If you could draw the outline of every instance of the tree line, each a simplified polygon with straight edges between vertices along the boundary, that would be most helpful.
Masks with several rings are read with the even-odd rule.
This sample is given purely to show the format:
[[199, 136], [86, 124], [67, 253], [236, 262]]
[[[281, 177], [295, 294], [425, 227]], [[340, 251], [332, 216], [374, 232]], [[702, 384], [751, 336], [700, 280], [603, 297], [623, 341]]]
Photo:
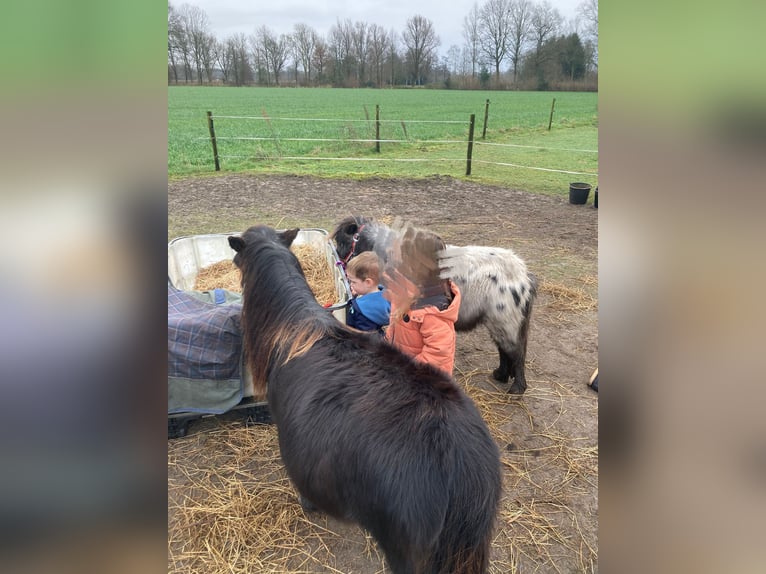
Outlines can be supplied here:
[[324, 37], [306, 23], [296, 23], [291, 34], [276, 34], [266, 24], [256, 27], [253, 34], [238, 33], [219, 40], [211, 30], [207, 14], [197, 6], [185, 3], [178, 7], [168, 3], [168, 82], [174, 84], [206, 84], [279, 86], [283, 85], [353, 87], [420, 86], [468, 89], [590, 90], [597, 89], [598, 63], [598, 0], [581, 0], [576, 20], [567, 22], [547, 0], [486, 0], [481, 4], [475, 3], [463, 20], [463, 45], [450, 45], [445, 56], [439, 57], [440, 40], [432, 22], [422, 15], [413, 15], [399, 31], [363, 21], [338, 20]]

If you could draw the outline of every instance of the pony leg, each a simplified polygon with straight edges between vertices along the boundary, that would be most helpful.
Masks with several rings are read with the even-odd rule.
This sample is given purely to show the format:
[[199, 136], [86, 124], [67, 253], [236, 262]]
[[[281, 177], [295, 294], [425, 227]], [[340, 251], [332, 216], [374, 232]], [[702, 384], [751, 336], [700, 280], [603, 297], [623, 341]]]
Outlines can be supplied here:
[[519, 339], [509, 357], [512, 368], [514, 381], [508, 392], [511, 394], [523, 394], [527, 387], [525, 376], [525, 369], [526, 355], [531, 308], [531, 304], [526, 308], [526, 312], [519, 331]]
[[396, 544], [392, 544], [392, 541], [377, 539], [378, 544], [383, 551], [387, 565], [393, 574], [421, 574], [421, 568], [416, 565], [415, 561], [411, 555], [411, 550], [403, 548]]
[[527, 387], [525, 377], [525, 349], [515, 348], [509, 351], [498, 348], [500, 359], [500, 366], [493, 371], [493, 378], [499, 382], [506, 383], [512, 378], [514, 380], [508, 390], [509, 394], [523, 394]]
[[525, 376], [525, 349], [521, 348], [522, 349], [517, 349], [512, 352], [510, 362], [512, 366], [513, 378], [514, 380], [508, 391], [511, 394], [523, 394], [527, 387]]
[[299, 502], [301, 506], [305, 512], [311, 512], [318, 511], [318, 507], [312, 503], [309, 499], [305, 497], [301, 494], [299, 494]]
[[493, 378], [499, 382], [504, 383], [508, 382], [512, 365], [511, 357], [498, 345], [499, 358], [500, 362], [498, 368], [494, 370], [492, 374]]

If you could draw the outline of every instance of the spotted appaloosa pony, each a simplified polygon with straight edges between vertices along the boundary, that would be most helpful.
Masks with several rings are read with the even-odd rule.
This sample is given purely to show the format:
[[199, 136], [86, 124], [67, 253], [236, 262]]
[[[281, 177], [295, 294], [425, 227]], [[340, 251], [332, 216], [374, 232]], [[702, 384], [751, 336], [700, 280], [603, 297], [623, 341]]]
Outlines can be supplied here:
[[487, 571], [490, 544], [501, 491], [499, 451], [474, 403], [446, 373], [410, 358], [376, 335], [352, 330], [337, 320], [315, 300], [296, 257], [288, 249], [299, 230], [280, 232], [258, 225], [228, 240], [235, 252], [234, 263], [242, 270], [243, 296], [242, 326], [246, 359], [252, 372], [256, 395], [266, 392], [273, 419], [277, 425], [281, 455], [289, 476], [305, 502], [337, 518], [354, 520], [374, 536], [394, 574], [481, 574]]
[[[526, 352], [530, 319], [537, 289], [536, 277], [527, 271], [526, 263], [511, 250], [497, 247], [475, 246], [460, 247], [449, 245], [440, 255], [440, 265], [443, 277], [449, 277], [458, 285], [462, 294], [462, 301], [455, 327], [457, 331], [469, 331], [481, 324], [486, 326], [499, 352], [499, 367], [493, 371], [493, 377], [503, 384], [514, 379], [507, 392], [513, 394], [523, 394], [527, 387], [525, 375]], [[359, 216], [349, 216], [339, 222], [330, 237], [334, 240], [339, 257], [346, 262], [361, 251], [374, 250], [384, 257], [386, 248], [382, 243], [389, 243], [395, 233], [387, 226], [370, 218]]]

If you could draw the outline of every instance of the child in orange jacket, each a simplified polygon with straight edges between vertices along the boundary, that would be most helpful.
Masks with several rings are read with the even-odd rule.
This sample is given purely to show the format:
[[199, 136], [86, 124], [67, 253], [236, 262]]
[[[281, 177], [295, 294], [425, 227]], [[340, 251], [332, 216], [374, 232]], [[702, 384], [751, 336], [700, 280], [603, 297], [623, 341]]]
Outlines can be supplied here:
[[430, 364], [452, 375], [456, 345], [455, 325], [461, 300], [461, 293], [453, 281], [439, 278], [438, 252], [446, 247], [441, 238], [424, 230], [410, 231], [401, 240], [401, 258], [395, 262], [395, 269], [387, 269], [385, 296], [391, 300], [391, 319], [386, 334], [386, 339], [407, 354], [424, 363]]

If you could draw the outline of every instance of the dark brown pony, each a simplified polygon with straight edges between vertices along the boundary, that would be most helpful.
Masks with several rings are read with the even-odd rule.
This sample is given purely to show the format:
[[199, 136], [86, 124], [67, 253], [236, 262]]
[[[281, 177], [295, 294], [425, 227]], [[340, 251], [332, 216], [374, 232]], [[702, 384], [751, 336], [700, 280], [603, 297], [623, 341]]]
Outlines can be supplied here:
[[501, 491], [499, 451], [474, 403], [448, 375], [428, 365], [417, 363], [377, 336], [353, 330], [340, 323], [315, 300], [296, 257], [287, 249], [299, 230], [280, 232], [260, 225], [228, 240], [235, 253], [234, 261], [243, 273], [243, 332], [246, 356], [253, 375], [256, 393], [266, 392], [272, 416], [278, 429], [280, 452], [287, 471], [303, 500], [330, 515], [357, 522], [374, 536], [394, 574], [481, 574], [487, 571], [491, 539]]

